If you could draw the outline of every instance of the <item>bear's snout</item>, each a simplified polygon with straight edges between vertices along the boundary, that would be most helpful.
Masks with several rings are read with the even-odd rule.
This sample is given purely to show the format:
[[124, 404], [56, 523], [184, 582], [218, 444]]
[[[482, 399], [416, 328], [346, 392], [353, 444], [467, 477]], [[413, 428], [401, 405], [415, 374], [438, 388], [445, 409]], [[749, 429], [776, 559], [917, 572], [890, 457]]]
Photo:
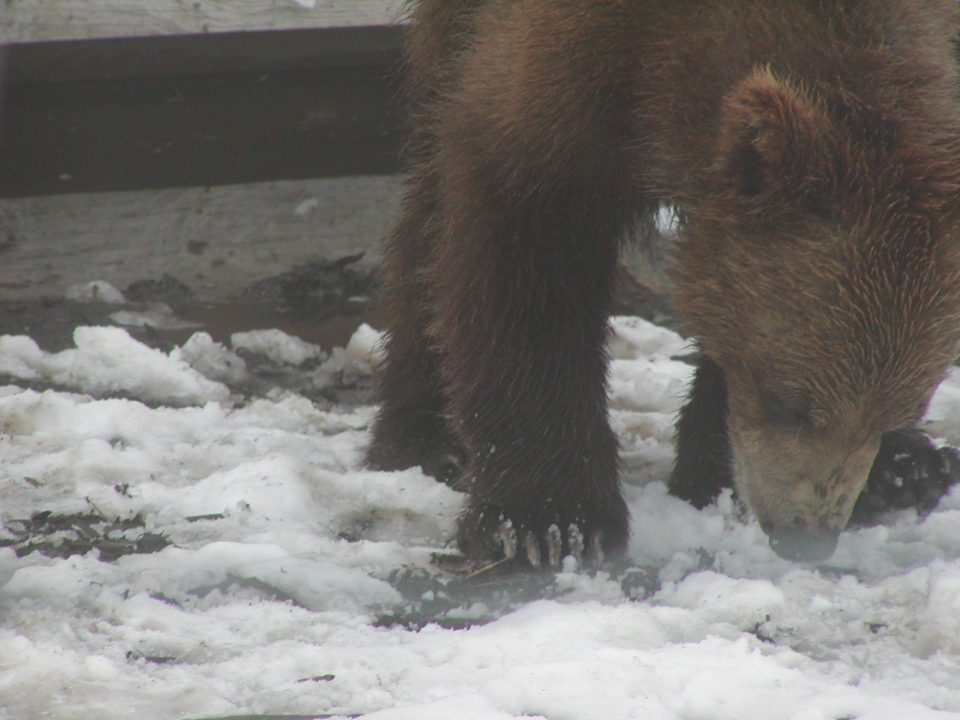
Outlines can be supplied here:
[[812, 533], [804, 529], [790, 528], [768, 531], [769, 544], [776, 554], [785, 559], [793, 561], [810, 562], [818, 562], [829, 558], [835, 550], [839, 539], [840, 531], [831, 531], [819, 534]]
[[852, 439], [846, 434], [795, 434], [767, 424], [754, 425], [748, 428], [731, 424], [731, 436], [734, 461], [734, 483], [740, 496], [752, 510], [769, 539], [770, 546], [780, 557], [796, 561], [817, 562], [830, 557], [836, 548], [839, 537], [866, 482], [878, 449], [879, 437], [866, 441]]

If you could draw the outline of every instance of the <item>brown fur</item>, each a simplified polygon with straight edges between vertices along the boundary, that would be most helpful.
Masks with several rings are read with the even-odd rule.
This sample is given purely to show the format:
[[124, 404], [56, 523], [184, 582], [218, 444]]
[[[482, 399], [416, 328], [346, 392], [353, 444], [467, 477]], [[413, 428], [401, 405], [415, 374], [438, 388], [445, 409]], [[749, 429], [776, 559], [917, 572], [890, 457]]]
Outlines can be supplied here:
[[489, 555], [501, 522], [543, 538], [552, 524], [602, 535], [606, 550], [623, 549], [629, 526], [618, 483], [615, 440], [607, 422], [604, 340], [618, 240], [627, 224], [667, 202], [677, 206], [686, 223], [675, 269], [677, 309], [707, 357], [680, 421], [675, 492], [698, 486], [697, 472], [730, 477], [773, 539], [834, 536], [843, 527], [866, 479], [882, 433], [916, 421], [955, 354], [960, 340], [960, 251], [957, 240], [960, 181], [960, 118], [948, 29], [956, 19], [953, 0], [797, 0], [426, 0], [414, 7], [408, 54], [412, 80], [411, 182], [405, 212], [388, 246], [385, 301], [390, 313], [383, 403], [368, 458], [371, 466], [389, 469], [418, 464], [457, 478], [471, 499], [460, 525], [461, 544], [470, 556]]

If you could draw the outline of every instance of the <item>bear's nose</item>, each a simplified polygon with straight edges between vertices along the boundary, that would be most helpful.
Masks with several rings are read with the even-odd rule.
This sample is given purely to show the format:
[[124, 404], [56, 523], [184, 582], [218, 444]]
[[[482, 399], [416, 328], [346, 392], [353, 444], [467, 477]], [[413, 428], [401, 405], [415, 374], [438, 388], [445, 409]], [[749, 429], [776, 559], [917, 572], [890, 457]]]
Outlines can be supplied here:
[[769, 533], [769, 542], [771, 547], [780, 557], [793, 561], [816, 562], [829, 558], [835, 550], [839, 539], [839, 532], [830, 532], [823, 534], [815, 534], [802, 529], [793, 528], [777, 529]]

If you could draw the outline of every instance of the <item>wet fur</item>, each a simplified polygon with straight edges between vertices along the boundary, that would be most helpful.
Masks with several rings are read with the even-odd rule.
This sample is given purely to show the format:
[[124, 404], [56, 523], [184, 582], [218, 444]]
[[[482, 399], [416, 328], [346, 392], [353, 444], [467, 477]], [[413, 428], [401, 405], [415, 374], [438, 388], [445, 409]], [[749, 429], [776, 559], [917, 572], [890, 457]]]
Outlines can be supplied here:
[[[607, 421], [605, 334], [613, 274], [624, 228], [665, 202], [677, 205], [686, 221], [676, 272], [678, 309], [707, 355], [678, 424], [678, 456], [671, 489], [701, 505], [733, 477], [730, 428], [753, 427], [768, 414], [824, 429], [832, 421], [843, 427], [827, 439], [838, 448], [855, 439], [857, 423], [877, 434], [914, 421], [957, 350], [960, 262], [955, 240], [960, 179], [960, 130], [948, 32], [956, 16], [952, 1], [909, 2], [554, 0], [426, 0], [412, 6], [407, 58], [412, 122], [407, 158], [413, 170], [403, 215], [388, 243], [383, 299], [389, 330], [381, 407], [367, 458], [371, 468], [392, 469], [421, 465], [471, 494], [460, 524], [460, 544], [471, 557], [496, 555], [495, 531], [503, 521], [543, 539], [551, 525], [599, 535], [608, 552], [624, 549], [629, 521], [619, 485], [616, 441]], [[905, 277], [908, 298], [898, 298], [892, 313], [873, 312], [891, 282], [871, 276], [886, 264]], [[863, 308], [876, 317], [819, 316], [825, 297], [834, 291], [842, 307]], [[790, 403], [801, 397], [821, 414], [812, 419]], [[789, 331], [799, 319], [814, 327], [792, 338]], [[824, 250], [824, 236], [837, 235], [836, 250]], [[889, 343], [876, 338], [901, 325]], [[757, 368], [773, 370], [773, 379], [757, 377]]]

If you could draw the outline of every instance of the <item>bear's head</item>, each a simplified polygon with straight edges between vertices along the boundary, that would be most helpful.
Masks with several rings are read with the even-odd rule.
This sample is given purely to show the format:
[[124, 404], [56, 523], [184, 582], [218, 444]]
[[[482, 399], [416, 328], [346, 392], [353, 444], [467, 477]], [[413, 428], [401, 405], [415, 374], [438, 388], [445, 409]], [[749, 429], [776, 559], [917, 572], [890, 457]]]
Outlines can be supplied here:
[[921, 87], [891, 90], [907, 94], [899, 100], [866, 102], [837, 83], [801, 86], [760, 67], [734, 87], [724, 100], [716, 150], [700, 200], [690, 207], [674, 273], [677, 308], [687, 328], [724, 373], [728, 400], [727, 419], [735, 487], [757, 517], [776, 551], [787, 558], [816, 560], [829, 557], [867, 479], [883, 433], [918, 421], [960, 347], [960, 129], [901, 120], [896, 103], [935, 103]]

